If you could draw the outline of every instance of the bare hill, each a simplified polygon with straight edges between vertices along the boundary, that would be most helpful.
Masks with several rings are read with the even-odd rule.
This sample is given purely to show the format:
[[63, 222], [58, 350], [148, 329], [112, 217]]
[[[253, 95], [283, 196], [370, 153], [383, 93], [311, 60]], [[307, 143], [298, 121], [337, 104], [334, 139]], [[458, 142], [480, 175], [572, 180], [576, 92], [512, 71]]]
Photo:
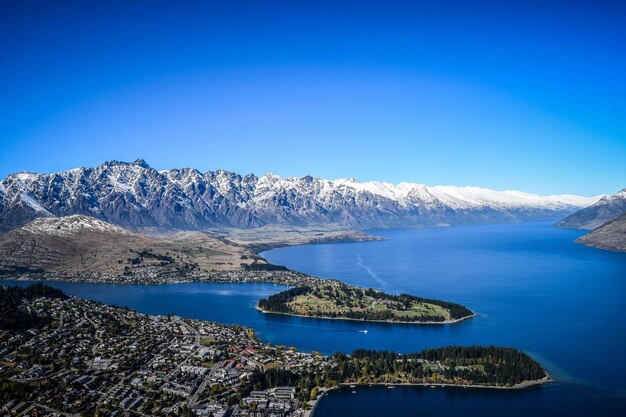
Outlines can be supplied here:
[[590, 246], [609, 250], [622, 251], [626, 252], [626, 214], [623, 214], [615, 219], [604, 224], [586, 235], [583, 236], [576, 240], [576, 242]]
[[176, 276], [206, 270], [241, 270], [242, 264], [265, 263], [265, 261], [244, 247], [225, 240], [198, 232], [181, 232], [162, 237], [142, 235], [91, 217], [79, 215], [57, 218], [39, 218], [22, 227], [0, 236], [0, 274], [13, 277], [25, 274], [32, 275], [43, 274], [78, 275], [87, 276], [91, 274], [144, 276], [163, 275]]

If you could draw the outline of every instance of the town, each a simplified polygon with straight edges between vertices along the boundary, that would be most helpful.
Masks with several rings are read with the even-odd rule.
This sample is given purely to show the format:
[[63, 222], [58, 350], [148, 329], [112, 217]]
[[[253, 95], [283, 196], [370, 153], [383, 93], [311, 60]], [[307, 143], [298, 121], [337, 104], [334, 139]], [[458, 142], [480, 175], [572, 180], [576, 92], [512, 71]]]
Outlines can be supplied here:
[[296, 397], [296, 387], [274, 386], [252, 391], [247, 383], [253, 373], [276, 369], [298, 372], [313, 372], [321, 374], [331, 365], [331, 358], [318, 354], [310, 354], [283, 347], [259, 343], [251, 329], [171, 316], [148, 316], [129, 310], [71, 297], [66, 299], [38, 298], [20, 306], [27, 311], [50, 318], [50, 324], [41, 329], [30, 329], [25, 332], [1, 331], [0, 336], [0, 375], [2, 379], [0, 410], [11, 415], [77, 415], [82, 414], [106, 416], [131, 415], [266, 416], [304, 416], [310, 407], [308, 396], [304, 402]]
[[326, 285], [337, 285], [342, 283], [335, 279], [323, 279], [287, 269], [267, 270], [254, 270], [238, 269], [219, 271], [199, 270], [185, 271], [178, 275], [164, 272], [157, 266], [142, 266], [134, 269], [128, 273], [123, 275], [100, 273], [63, 274], [56, 273], [28, 272], [17, 274], [13, 272], [6, 274], [0, 273], [1, 278], [25, 281], [49, 281], [88, 282], [153, 285], [192, 282], [234, 283], [238, 282], [245, 283], [273, 283], [279, 285], [296, 287]]

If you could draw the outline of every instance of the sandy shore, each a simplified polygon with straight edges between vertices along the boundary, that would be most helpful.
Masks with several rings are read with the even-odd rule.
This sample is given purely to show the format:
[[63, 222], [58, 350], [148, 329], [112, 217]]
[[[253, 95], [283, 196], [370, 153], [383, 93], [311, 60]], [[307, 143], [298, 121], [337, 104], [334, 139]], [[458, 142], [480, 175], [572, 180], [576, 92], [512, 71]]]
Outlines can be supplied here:
[[257, 304], [256, 309], [266, 314], [272, 314], [285, 315], [297, 317], [331, 320], [345, 320], [363, 322], [394, 324], [403, 324], [426, 325], [433, 325], [454, 324], [479, 315], [473, 312], [473, 314], [462, 318], [437, 322], [404, 321], [384, 320], [372, 320], [341, 317], [333, 317], [313, 316], [303, 315], [291, 313], [273, 312], [262, 309]]

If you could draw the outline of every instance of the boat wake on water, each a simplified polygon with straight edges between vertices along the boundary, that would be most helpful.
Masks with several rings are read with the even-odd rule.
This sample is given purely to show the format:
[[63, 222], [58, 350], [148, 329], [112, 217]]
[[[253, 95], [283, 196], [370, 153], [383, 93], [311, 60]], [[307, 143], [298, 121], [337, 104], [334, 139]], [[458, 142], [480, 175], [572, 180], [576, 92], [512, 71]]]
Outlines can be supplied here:
[[384, 288], [388, 288], [389, 286], [388, 282], [378, 276], [370, 267], [363, 263], [362, 257], [362, 253], [360, 253], [356, 255], [357, 261], [357, 265], [361, 267]]

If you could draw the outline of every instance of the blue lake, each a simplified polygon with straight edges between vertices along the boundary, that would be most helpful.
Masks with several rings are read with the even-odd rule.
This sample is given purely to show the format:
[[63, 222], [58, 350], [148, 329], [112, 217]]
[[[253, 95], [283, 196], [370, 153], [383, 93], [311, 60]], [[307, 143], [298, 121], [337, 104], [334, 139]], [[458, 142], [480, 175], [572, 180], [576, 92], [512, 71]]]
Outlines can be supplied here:
[[[331, 393], [320, 404], [315, 417], [347, 416], [412, 415], [557, 415], [578, 416], [593, 415], [622, 416], [626, 414], [626, 254], [599, 250], [572, 243], [583, 231], [554, 229], [549, 223], [524, 223], [519, 224], [423, 229], [370, 231], [389, 240], [382, 242], [310, 246], [279, 249], [264, 253], [271, 262], [323, 277], [335, 277], [351, 284], [459, 302], [479, 313], [479, 317], [451, 326], [368, 326], [366, 347], [405, 351], [450, 344], [494, 344], [512, 346], [530, 353], [546, 367], [558, 382], [522, 392], [415, 388], [379, 389], [359, 388], [354, 395], [349, 389]], [[338, 339], [335, 343], [345, 350], [353, 345]]]
[[[388, 241], [294, 247], [271, 250], [262, 254], [271, 262], [322, 277], [333, 277], [354, 285], [378, 288], [395, 293], [402, 292], [463, 303], [481, 315], [456, 325], [396, 325], [302, 318], [264, 314], [253, 308], [257, 300], [285, 288], [270, 284], [214, 284], [198, 283], [155, 286], [76, 283], [52, 283], [70, 294], [133, 308], [148, 314], [175, 313], [184, 316], [253, 327], [264, 341], [328, 353], [339, 351], [349, 352], [356, 348], [389, 349], [404, 352], [451, 344], [494, 344], [512, 346], [530, 353], [546, 367], [558, 382], [538, 388], [516, 392], [493, 390], [409, 388], [358, 388], [356, 394], [343, 390], [330, 393], [319, 404], [314, 417], [354, 416], [483, 415], [623, 415], [626, 408], [626, 254], [598, 250], [572, 243], [583, 232], [556, 229], [545, 223], [524, 223], [519, 224], [442, 228], [371, 231]], [[367, 329], [367, 335], [357, 331]]]

